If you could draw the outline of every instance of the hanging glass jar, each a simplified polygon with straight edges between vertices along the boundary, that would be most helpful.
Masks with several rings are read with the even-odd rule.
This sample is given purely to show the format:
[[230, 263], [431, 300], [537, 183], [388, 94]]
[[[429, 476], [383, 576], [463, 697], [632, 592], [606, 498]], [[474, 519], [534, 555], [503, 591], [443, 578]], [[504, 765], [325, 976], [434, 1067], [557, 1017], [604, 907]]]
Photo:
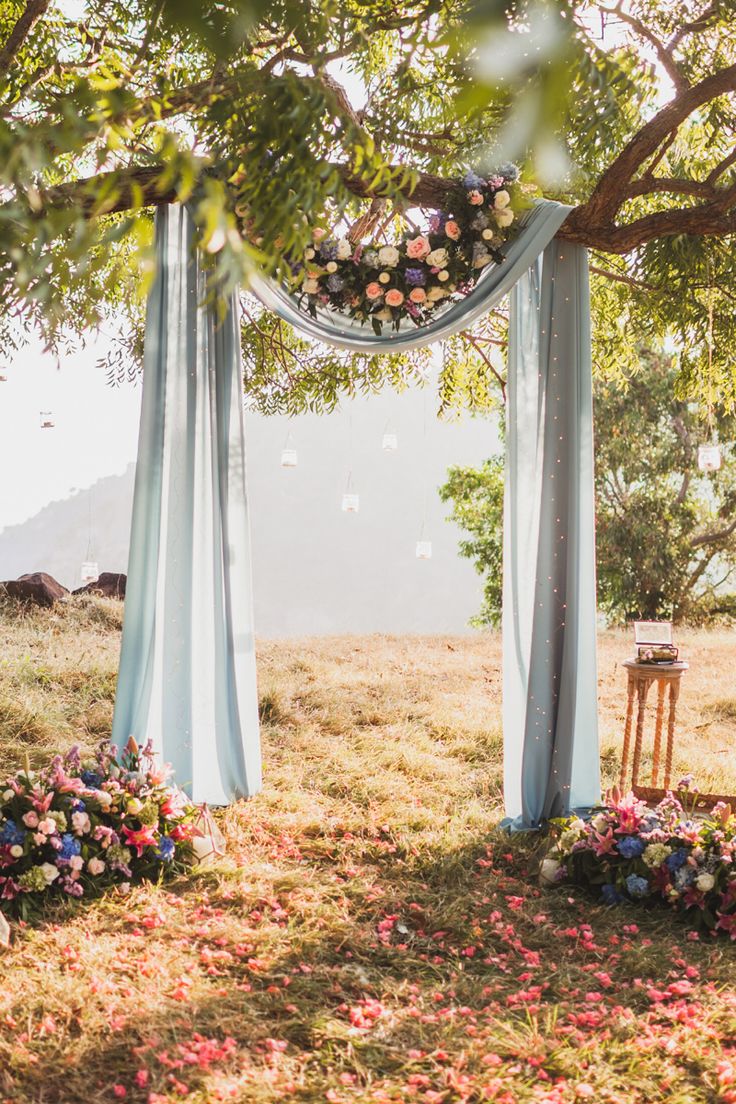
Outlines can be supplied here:
[[281, 453], [281, 468], [295, 468], [298, 464], [298, 455], [291, 434], [288, 434]]
[[3, 383], [8, 381], [8, 377], [6, 372], [1, 370], [0, 371], [0, 383]]
[[82, 585], [86, 585], [97, 581], [99, 577], [99, 566], [97, 562], [89, 560], [82, 562], [80, 574]]
[[40, 427], [44, 429], [55, 427], [55, 418], [53, 412], [47, 411], [41, 411], [39, 416], [40, 418]]
[[713, 472], [720, 469], [722, 460], [720, 446], [717, 444], [705, 444], [698, 447], [698, 466], [701, 471], [706, 472]]
[[398, 435], [389, 422], [387, 422], [383, 432], [381, 445], [383, 452], [392, 452], [398, 450]]
[[352, 472], [348, 472], [345, 490], [342, 496], [341, 508], [343, 512], [351, 513], [355, 513], [359, 512], [360, 504], [360, 499], [359, 494], [354, 490], [352, 479]]
[[419, 559], [427, 560], [432, 558], [432, 541], [421, 537], [416, 543], [416, 558]]

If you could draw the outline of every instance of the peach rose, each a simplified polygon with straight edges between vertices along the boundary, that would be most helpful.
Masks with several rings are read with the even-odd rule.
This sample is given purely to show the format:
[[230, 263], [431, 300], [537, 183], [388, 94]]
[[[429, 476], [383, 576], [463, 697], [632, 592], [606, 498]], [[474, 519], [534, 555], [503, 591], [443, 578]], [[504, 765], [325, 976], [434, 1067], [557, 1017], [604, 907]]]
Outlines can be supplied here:
[[427, 297], [424, 289], [420, 287], [414, 287], [408, 296], [410, 300], [415, 303], [421, 303], [425, 301]]
[[317, 227], [312, 230], [312, 236], [313, 240], [318, 241], [322, 239], [327, 233], [326, 229], [319, 227]]
[[398, 307], [404, 302], [404, 295], [400, 290], [393, 288], [386, 293], [385, 300], [386, 304], [391, 307]]
[[449, 220], [445, 225], [445, 232], [447, 236], [453, 240], [458, 240], [460, 236], [460, 226], [453, 220]]
[[380, 284], [374, 281], [368, 284], [365, 289], [366, 298], [373, 300], [378, 298], [383, 294], [383, 290], [380, 285]]
[[484, 198], [482, 193], [476, 190], [471, 190], [473, 191], [468, 192], [468, 200], [471, 205], [482, 205], [484, 201]]
[[430, 251], [431, 247], [427, 237], [420, 235], [415, 238], [407, 241], [406, 250], [408, 257], [412, 259], [423, 259]]

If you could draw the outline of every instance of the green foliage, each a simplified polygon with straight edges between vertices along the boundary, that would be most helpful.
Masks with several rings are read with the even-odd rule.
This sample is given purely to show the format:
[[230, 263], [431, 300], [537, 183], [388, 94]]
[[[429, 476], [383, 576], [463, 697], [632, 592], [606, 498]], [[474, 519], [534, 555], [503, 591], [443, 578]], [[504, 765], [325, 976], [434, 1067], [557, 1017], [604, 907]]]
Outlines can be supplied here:
[[447, 482], [439, 489], [442, 502], [453, 502], [449, 518], [468, 534], [459, 544], [461, 555], [472, 560], [479, 574], [484, 575], [484, 595], [481, 610], [471, 621], [476, 627], [495, 626], [500, 623], [502, 604], [502, 539], [504, 483], [503, 460], [497, 456], [485, 461], [479, 470], [454, 466], [449, 469]]
[[[626, 387], [599, 382], [596, 389], [596, 474], [598, 602], [613, 624], [631, 617], [666, 618], [693, 623], [736, 618], [736, 447], [736, 418], [713, 414], [713, 430], [720, 436], [723, 461], [720, 471], [706, 474], [698, 470], [698, 444], [708, 441], [708, 430], [699, 406], [673, 397], [677, 373], [674, 362], [666, 357], [640, 353], [640, 369]], [[470, 536], [459, 543], [461, 554], [471, 559], [487, 581], [483, 606], [473, 623], [497, 625], [501, 606], [502, 461], [496, 456], [480, 469], [452, 468], [441, 492], [444, 501], [453, 501], [452, 519]]]
[[[355, 192], [373, 191], [387, 200], [386, 219], [402, 216], [408, 203], [403, 194], [421, 172], [452, 178], [465, 166], [485, 167], [513, 157], [554, 196], [574, 204], [585, 201], [611, 161], [664, 102], [661, 72], [651, 67], [652, 45], [630, 23], [631, 18], [665, 43], [673, 40], [681, 79], [694, 83], [733, 64], [736, 54], [736, 0], [707, 7], [694, 1], [632, 0], [623, 23], [596, 0], [493, 0], [346, 0], [224, 0], [83, 0], [75, 5], [37, 4], [39, 18], [9, 47], [25, 3], [0, 0], [0, 51], [9, 50], [0, 85], [0, 339], [9, 357], [34, 329], [53, 351], [104, 326], [121, 332], [107, 368], [113, 379], [130, 373], [141, 348], [141, 310], [151, 269], [151, 202], [161, 197], [192, 201], [201, 243], [211, 254], [213, 286], [224, 290], [245, 279], [254, 264], [283, 274], [284, 254], [302, 249], [316, 220], [348, 225], [364, 210]], [[736, 378], [729, 356], [736, 334], [731, 288], [736, 280], [736, 257], [725, 239], [680, 237], [661, 238], [622, 258], [595, 255], [594, 301], [596, 370], [603, 379], [626, 379], [637, 371], [636, 341], [680, 340], [678, 392], [731, 405], [736, 401]], [[358, 382], [402, 384], [422, 366], [416, 355], [359, 362], [354, 370], [334, 370], [341, 359], [293, 338], [266, 343], [245, 326], [245, 349], [259, 358], [249, 371], [253, 400], [273, 410], [329, 405]], [[717, 95], [687, 119], [641, 171], [697, 183], [713, 173], [725, 192], [733, 181], [733, 166], [718, 170], [732, 148], [733, 114], [729, 97]], [[439, 404], [484, 407], [491, 401], [493, 372], [481, 347], [459, 341], [448, 347]], [[660, 192], [628, 197], [620, 213], [623, 222], [696, 204], [698, 195]], [[289, 376], [282, 360], [283, 344], [298, 350], [308, 369]], [[715, 346], [710, 356], [705, 338], [711, 308]], [[616, 33], [600, 38], [601, 21], [616, 25]]]

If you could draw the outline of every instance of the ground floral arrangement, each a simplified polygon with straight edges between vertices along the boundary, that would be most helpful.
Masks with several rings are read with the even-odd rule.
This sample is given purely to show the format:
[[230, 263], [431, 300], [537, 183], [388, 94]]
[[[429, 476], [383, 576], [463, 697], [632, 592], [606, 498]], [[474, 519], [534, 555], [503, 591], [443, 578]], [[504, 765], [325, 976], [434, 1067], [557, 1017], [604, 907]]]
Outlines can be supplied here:
[[652, 810], [632, 794], [622, 796], [614, 789], [607, 802], [586, 821], [576, 817], [553, 821], [555, 841], [540, 870], [544, 884], [568, 881], [598, 887], [605, 903], [615, 905], [627, 901], [664, 901], [706, 929], [725, 932], [736, 940], [736, 817], [730, 805], [718, 803], [707, 816], [693, 817], [696, 794], [689, 794], [690, 778], [680, 781], [676, 795], [671, 793]]
[[121, 756], [109, 742], [101, 744], [94, 758], [83, 762], [76, 747], [64, 757], [56, 756], [47, 768], [36, 772], [27, 767], [6, 781], [0, 802], [0, 910], [7, 915], [26, 919], [33, 916], [53, 894], [75, 898], [97, 895], [107, 888], [141, 880], [157, 880], [167, 874], [180, 873], [194, 863], [199, 810], [190, 803], [182, 791], [168, 783], [169, 769], [156, 763], [150, 745], [140, 750], [132, 738]]
[[337, 238], [318, 226], [313, 232], [314, 245], [307, 249], [303, 261], [295, 265], [295, 276], [301, 296], [300, 304], [314, 316], [318, 307], [326, 307], [371, 324], [378, 335], [386, 322], [397, 328], [405, 318], [419, 325], [426, 323], [442, 300], [467, 295], [485, 267], [504, 260], [501, 250], [510, 235], [519, 210], [528, 206], [527, 187], [519, 182], [519, 169], [508, 163], [487, 177], [469, 171], [458, 185], [451, 211], [433, 213], [425, 233], [409, 227], [396, 243], [356, 245], [346, 237]]

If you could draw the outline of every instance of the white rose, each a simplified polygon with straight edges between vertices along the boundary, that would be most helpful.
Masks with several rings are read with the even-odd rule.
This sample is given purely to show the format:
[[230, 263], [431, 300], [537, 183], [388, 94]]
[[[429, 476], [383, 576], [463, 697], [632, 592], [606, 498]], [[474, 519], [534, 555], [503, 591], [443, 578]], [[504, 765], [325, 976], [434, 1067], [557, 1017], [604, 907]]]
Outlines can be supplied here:
[[696, 880], [697, 889], [704, 893], [706, 893], [713, 889], [715, 884], [715, 879], [713, 875], [709, 873], [702, 873]]
[[48, 862], [44, 862], [40, 868], [43, 873], [47, 885], [50, 885], [59, 875], [59, 871], [56, 866]]
[[434, 302], [438, 301], [445, 297], [448, 293], [444, 288], [435, 286], [430, 288], [427, 293], [428, 300]]
[[398, 263], [400, 258], [398, 250], [392, 246], [389, 245], [381, 247], [378, 253], [379, 262], [382, 266], [391, 267], [395, 267]]
[[80, 855], [73, 855], [69, 860], [69, 865], [72, 871], [80, 871], [83, 867], [84, 861]]
[[134, 797], [127, 802], [127, 809], [128, 813], [135, 816], [143, 809], [143, 803], [139, 799]]
[[544, 887], [554, 886], [558, 884], [558, 875], [561, 865], [558, 860], [548, 857], [541, 861], [539, 876], [540, 884]]
[[507, 208], [505, 209], [494, 211], [495, 220], [499, 227], [508, 227], [514, 222], [514, 212]]
[[7, 802], [13, 799], [15, 795], [14, 791], [11, 789], [6, 789], [3, 793], [2, 798], [3, 802]]
[[449, 272], [446, 270], [441, 270], [437, 275], [438, 280], [445, 283], [449, 278]]
[[378, 279], [381, 284], [385, 284], [389, 282], [391, 278], [389, 273], [385, 272], [381, 272], [378, 277]]
[[338, 239], [336, 254], [338, 260], [347, 260], [352, 256], [353, 248], [350, 242], [347, 238]]
[[510, 196], [507, 190], [502, 190], [495, 194], [494, 203], [495, 210], [501, 210], [507, 208], [510, 202]]
[[78, 811], [73, 813], [71, 818], [74, 831], [78, 834], [84, 834], [90, 831], [91, 827], [90, 819], [87, 813], [82, 811]]
[[608, 829], [608, 820], [604, 813], [598, 813], [591, 821], [592, 826], [596, 832], [603, 833]]
[[87, 870], [91, 875], [95, 876], [102, 873], [105, 868], [105, 862], [98, 858], [94, 857], [87, 861]]
[[335, 261], [331, 261], [326, 264], [326, 269], [328, 273], [333, 273], [337, 271], [338, 266]]
[[94, 794], [96, 799], [100, 805], [107, 806], [111, 805], [113, 801], [113, 796], [106, 791], [98, 791]]
[[315, 256], [315, 250], [310, 247], [305, 250], [305, 260], [312, 260]]
[[12, 857], [17, 858], [21, 857], [24, 852], [22, 845], [15, 844], [10, 847], [10, 853]]
[[437, 248], [429, 253], [425, 259], [427, 264], [432, 267], [444, 268], [448, 261], [448, 254], [446, 248]]
[[303, 288], [306, 294], [316, 294], [319, 290], [319, 284], [317, 280], [309, 278], [304, 281]]

